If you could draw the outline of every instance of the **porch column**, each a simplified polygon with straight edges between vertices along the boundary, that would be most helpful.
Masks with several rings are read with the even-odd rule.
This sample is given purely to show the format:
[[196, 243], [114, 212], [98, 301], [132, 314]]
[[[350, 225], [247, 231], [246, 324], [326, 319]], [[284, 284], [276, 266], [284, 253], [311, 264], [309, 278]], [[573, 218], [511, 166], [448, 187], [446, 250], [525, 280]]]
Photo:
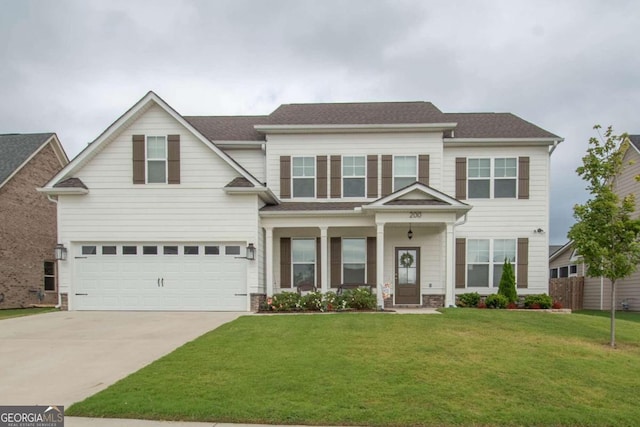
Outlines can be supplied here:
[[455, 254], [455, 249], [454, 228], [452, 223], [446, 223], [446, 249], [445, 272], [445, 307], [455, 306], [454, 268]]
[[320, 267], [321, 275], [321, 289], [323, 293], [329, 292], [329, 272], [328, 267], [329, 263], [328, 244], [328, 237], [327, 239], [328, 231], [328, 227], [320, 227], [320, 232], [321, 242], [320, 246], [321, 256], [321, 263]]
[[264, 250], [266, 255], [266, 291], [267, 297], [273, 296], [274, 279], [273, 268], [273, 254], [274, 250], [273, 241], [273, 227], [265, 227], [266, 233], [265, 246]]
[[376, 223], [377, 227], [376, 244], [377, 245], [376, 252], [376, 272], [377, 280], [376, 289], [377, 303], [379, 307], [384, 308], [384, 299], [382, 294], [383, 290], [384, 280], [384, 233], [385, 223]]

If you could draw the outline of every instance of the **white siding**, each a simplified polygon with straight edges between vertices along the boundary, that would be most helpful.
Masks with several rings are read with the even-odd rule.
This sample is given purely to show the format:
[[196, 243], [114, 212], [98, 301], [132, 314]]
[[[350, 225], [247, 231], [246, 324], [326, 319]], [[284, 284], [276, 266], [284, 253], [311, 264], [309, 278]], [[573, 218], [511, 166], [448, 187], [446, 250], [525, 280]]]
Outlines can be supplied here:
[[[58, 205], [59, 241], [70, 247], [73, 243], [90, 241], [133, 242], [190, 242], [229, 241], [258, 244], [259, 240], [258, 196], [254, 195], [228, 195], [223, 190], [224, 186], [240, 174], [202, 142], [198, 140], [161, 108], [155, 105], [114, 138], [76, 174], [90, 189], [87, 195], [60, 196]], [[154, 135], [180, 134], [181, 138], [181, 184], [133, 185], [132, 180], [132, 134]], [[69, 292], [74, 262], [71, 255], [68, 260], [60, 263], [60, 292]], [[248, 292], [258, 292], [258, 263], [247, 261], [247, 274]]]
[[[517, 289], [520, 294], [548, 293], [548, 267], [549, 193], [549, 161], [548, 146], [504, 147], [488, 147], [444, 147], [444, 184], [441, 190], [455, 197], [455, 157], [476, 158], [495, 158], [527, 156], [530, 158], [530, 199], [468, 199], [463, 201], [473, 206], [468, 215], [467, 223], [456, 228], [456, 237], [470, 239], [506, 239], [529, 238], [529, 252], [528, 257], [529, 269], [527, 289]], [[539, 228], [545, 231], [544, 233], [533, 233]], [[458, 293], [463, 291], [457, 288]], [[477, 292], [482, 292], [480, 287]]]
[[[338, 134], [296, 135], [269, 135], [267, 139], [267, 182], [272, 191], [279, 196], [280, 192], [280, 156], [359, 155], [413, 155], [428, 154], [430, 158], [430, 185], [438, 189], [441, 185], [441, 176], [439, 172], [442, 167], [442, 133], [432, 133]], [[381, 159], [378, 159], [378, 193], [380, 194], [381, 175], [380, 177]], [[330, 165], [329, 165], [328, 181], [330, 184]], [[331, 199], [336, 202], [342, 199]], [[353, 198], [348, 198], [344, 200], [353, 200]]]
[[257, 179], [261, 182], [266, 182], [265, 163], [265, 152], [261, 149], [225, 149], [224, 151]]

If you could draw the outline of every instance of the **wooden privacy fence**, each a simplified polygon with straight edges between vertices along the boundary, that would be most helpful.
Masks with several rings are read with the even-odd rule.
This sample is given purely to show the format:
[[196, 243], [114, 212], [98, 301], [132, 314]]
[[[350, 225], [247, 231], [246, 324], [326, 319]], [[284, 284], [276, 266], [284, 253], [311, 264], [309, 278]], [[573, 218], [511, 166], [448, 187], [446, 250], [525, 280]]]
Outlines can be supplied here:
[[554, 301], [558, 301], [562, 304], [563, 308], [568, 308], [574, 310], [580, 310], [583, 308], [584, 288], [584, 277], [567, 277], [565, 278], [550, 279], [549, 284], [549, 295], [553, 297]]

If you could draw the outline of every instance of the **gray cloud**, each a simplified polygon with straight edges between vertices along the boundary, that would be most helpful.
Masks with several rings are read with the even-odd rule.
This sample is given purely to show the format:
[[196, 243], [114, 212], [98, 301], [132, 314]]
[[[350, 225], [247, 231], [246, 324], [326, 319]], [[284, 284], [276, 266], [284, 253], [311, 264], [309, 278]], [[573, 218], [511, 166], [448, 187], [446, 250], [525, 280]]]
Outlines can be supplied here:
[[188, 0], [179, 2], [164, 0], [86, 2], [79, 0], [49, 2], [0, 0], [0, 132], [56, 131], [72, 157], [149, 90], [154, 90], [182, 114], [265, 114], [284, 102], [387, 100], [430, 100], [444, 111], [510, 111], [567, 139], [552, 155], [551, 242], [563, 243], [572, 220], [571, 207], [587, 198], [576, 172], [594, 124], [612, 125], [620, 132], [640, 133], [636, 110], [640, 94], [638, 38], [634, 30], [640, 7], [636, 1], [511, 1], [323, 0], [218, 1]]

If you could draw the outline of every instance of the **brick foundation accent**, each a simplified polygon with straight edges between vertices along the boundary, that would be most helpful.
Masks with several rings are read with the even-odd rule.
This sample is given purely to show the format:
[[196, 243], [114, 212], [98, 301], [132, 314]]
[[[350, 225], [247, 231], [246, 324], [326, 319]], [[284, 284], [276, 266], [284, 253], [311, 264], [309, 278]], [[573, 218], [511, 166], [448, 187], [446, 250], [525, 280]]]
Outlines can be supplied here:
[[391, 293], [388, 298], [384, 298], [384, 309], [389, 309], [393, 308], [393, 296]]
[[68, 311], [68, 294], [64, 293], [61, 293], [60, 296], [61, 301], [61, 305], [60, 310], [64, 311]]
[[258, 293], [251, 293], [250, 296], [250, 304], [251, 308], [249, 309], [253, 312], [255, 312], [259, 311], [260, 305], [264, 302], [266, 301], [266, 294]]
[[444, 307], [445, 299], [445, 295], [430, 295], [422, 294], [422, 307], [429, 308], [440, 308]]

